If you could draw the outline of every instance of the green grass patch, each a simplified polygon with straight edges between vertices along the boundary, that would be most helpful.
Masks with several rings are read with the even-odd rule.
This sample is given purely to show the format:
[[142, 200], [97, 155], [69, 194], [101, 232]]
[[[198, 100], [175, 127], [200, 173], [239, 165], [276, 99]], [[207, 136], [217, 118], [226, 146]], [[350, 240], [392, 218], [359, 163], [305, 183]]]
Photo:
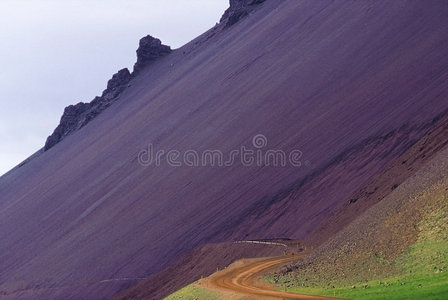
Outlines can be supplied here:
[[219, 297], [217, 293], [210, 291], [204, 289], [199, 287], [194, 284], [191, 284], [165, 298], [165, 300], [187, 300], [191, 299], [204, 300], [219, 300]]
[[[361, 282], [356, 274], [344, 279], [335, 278], [330, 283], [327, 279], [323, 280], [315, 272], [303, 271], [297, 277], [285, 275], [277, 281], [278, 289], [283, 290], [287, 286], [287, 291], [313, 295], [330, 296], [349, 299], [439, 299], [448, 300], [448, 202], [446, 190], [438, 193], [429, 194], [425, 196], [433, 198], [429, 205], [422, 209], [422, 217], [417, 226], [417, 235], [415, 243], [393, 260], [387, 260], [381, 256], [369, 255], [375, 258], [375, 266], [388, 266], [397, 271], [387, 276], [373, 276]], [[365, 268], [362, 260], [358, 261], [358, 274], [369, 274], [370, 269]], [[332, 265], [320, 265], [321, 269], [316, 270], [322, 274], [326, 269], [331, 271]], [[267, 277], [267, 281], [274, 283], [272, 277]]]
[[351, 299], [386, 299], [390, 300], [399, 299], [447, 299], [448, 291], [448, 273], [438, 273], [440, 274], [424, 275], [399, 276], [382, 280], [371, 281], [350, 287], [322, 288], [291, 288], [287, 291], [313, 295], [320, 295]]

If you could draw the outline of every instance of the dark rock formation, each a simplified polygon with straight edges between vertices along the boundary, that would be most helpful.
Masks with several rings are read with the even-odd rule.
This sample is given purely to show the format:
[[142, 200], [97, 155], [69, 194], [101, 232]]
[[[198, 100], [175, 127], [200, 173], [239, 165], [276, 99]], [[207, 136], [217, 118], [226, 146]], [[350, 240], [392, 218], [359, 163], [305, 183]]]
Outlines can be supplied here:
[[61, 119], [60, 123], [54, 131], [52, 135], [48, 137], [44, 147], [45, 152], [46, 151], [51, 148], [67, 136], [78, 130], [84, 126], [113, 103], [127, 86], [132, 77], [132, 76], [127, 68], [121, 70], [115, 74], [113, 76], [108, 82], [106, 91], [104, 90], [101, 97], [96, 97], [91, 103], [85, 103], [81, 102], [75, 105], [71, 105], [65, 108], [63, 115]]
[[135, 74], [159, 58], [168, 54], [172, 51], [170, 47], [162, 44], [160, 40], [148, 35], [140, 40], [137, 52], [137, 61], [134, 66], [134, 72], [131, 74], [127, 68], [120, 70], [108, 81], [107, 88], [100, 97], [96, 97], [91, 103], [80, 103], [66, 107], [62, 117], [60, 123], [54, 131], [52, 135], [48, 137], [44, 147], [44, 152], [51, 148], [67, 136], [78, 130], [84, 126], [117, 100]]
[[172, 51], [170, 47], [162, 44], [160, 40], [149, 35], [142, 38], [139, 43], [139, 47], [137, 50], [137, 61], [134, 66], [134, 73], [138, 72], [150, 63], [156, 60], [160, 57], [164, 56], [168, 54]]
[[110, 98], [114, 98], [120, 94], [127, 85], [127, 83], [131, 80], [132, 76], [127, 68], [126, 68], [119, 71], [115, 74], [113, 76], [108, 82], [107, 87], [107, 89], [103, 92], [102, 97]]
[[220, 23], [225, 24], [226, 28], [233, 25], [248, 15], [252, 11], [254, 10], [256, 6], [264, 2], [266, 0], [230, 0], [230, 6], [225, 12], [220, 21]]

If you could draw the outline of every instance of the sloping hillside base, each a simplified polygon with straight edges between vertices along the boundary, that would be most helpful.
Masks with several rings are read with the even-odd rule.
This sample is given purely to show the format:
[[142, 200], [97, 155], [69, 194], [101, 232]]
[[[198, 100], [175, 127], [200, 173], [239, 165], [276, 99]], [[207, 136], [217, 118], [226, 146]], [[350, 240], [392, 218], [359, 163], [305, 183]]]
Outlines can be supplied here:
[[446, 149], [412, 177], [399, 186], [389, 195], [316, 251], [312, 256], [303, 263], [296, 266], [293, 272], [273, 275], [270, 279], [281, 286], [288, 285], [291, 291], [353, 298], [378, 299], [382, 297], [389, 299], [409, 297], [413, 299], [448, 296], [448, 149]]
[[[202, 277], [207, 277], [217, 270], [226, 267], [238, 259], [258, 257], [277, 256], [282, 255], [285, 248], [281, 246], [275, 245], [256, 244], [248, 243], [221, 243], [202, 246], [195, 250], [164, 270], [154, 275], [113, 297], [114, 300], [137, 299], [161, 299], [166, 296], [193, 282], [198, 280]], [[180, 293], [185, 296], [186, 292], [196, 295], [197, 288], [187, 288]], [[276, 241], [288, 244], [290, 248], [294, 249], [298, 242], [290, 241]]]

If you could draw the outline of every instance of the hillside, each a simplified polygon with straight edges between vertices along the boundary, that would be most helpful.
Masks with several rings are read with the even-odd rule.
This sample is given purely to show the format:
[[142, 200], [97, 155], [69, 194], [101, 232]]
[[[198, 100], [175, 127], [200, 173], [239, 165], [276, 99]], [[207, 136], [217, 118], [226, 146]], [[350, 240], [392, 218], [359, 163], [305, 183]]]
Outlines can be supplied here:
[[[264, 292], [286, 288], [297, 293], [333, 296], [352, 299], [400, 299], [445, 298], [448, 293], [446, 275], [448, 246], [446, 234], [448, 196], [446, 186], [447, 177], [446, 165], [448, 138], [448, 118], [443, 118], [437, 126], [390, 164], [379, 174], [354, 194], [352, 198], [317, 228], [300, 247], [288, 249], [287, 254], [294, 253], [298, 261], [292, 265], [279, 264], [276, 268], [282, 272], [276, 274], [268, 270], [253, 276], [253, 281], [245, 282], [254, 287], [263, 287]], [[223, 271], [204, 279], [192, 277], [187, 281], [171, 276], [170, 282], [182, 286], [195, 282], [171, 295], [169, 299], [209, 299], [209, 295], [216, 295], [216, 299], [245, 299], [243, 295], [232, 293], [224, 294], [221, 288], [223, 283], [215, 279], [220, 277], [232, 282], [240, 271], [246, 273], [248, 269], [230, 270], [228, 274], [236, 274], [232, 279]], [[150, 291], [149, 282], [145, 281], [121, 295], [116, 299], [134, 299], [138, 289], [141, 293]], [[183, 259], [182, 264], [184, 269], [192, 265]], [[221, 254], [227, 250], [223, 247], [216, 254]], [[281, 255], [275, 258], [280, 261], [286, 258]], [[194, 264], [196, 270], [201, 269], [200, 264]], [[265, 279], [275, 286], [266, 285]], [[171, 269], [170, 275], [178, 273]], [[303, 248], [313, 251], [302, 252]], [[183, 270], [182, 274], [192, 273]], [[135, 297], [142, 300], [146, 297]], [[320, 241], [325, 241], [320, 247]]]
[[[275, 275], [272, 280], [278, 284], [290, 286], [291, 290], [304, 293], [362, 299], [444, 299], [448, 294], [448, 266], [447, 262], [448, 244], [448, 147], [444, 146], [440, 151], [413, 175], [395, 188], [390, 194], [380, 201], [326, 242], [304, 261], [290, 267], [288, 271]], [[448, 137], [448, 122], [445, 122], [443, 138], [445, 145]], [[433, 142], [438, 139], [430, 136], [426, 139]]]
[[[0, 294], [3, 299], [102, 299], [110, 297], [175, 263], [180, 258], [206, 244], [239, 240], [275, 238], [306, 239], [353, 198], [356, 193], [423, 137], [439, 125], [448, 110], [448, 61], [445, 56], [448, 45], [448, 7], [445, 1], [378, 1], [284, 0], [244, 1], [244, 6], [231, 9], [221, 23], [188, 44], [146, 64], [129, 80], [117, 99], [93, 119], [0, 179]], [[243, 146], [250, 150], [280, 150], [287, 154], [297, 153], [295, 162], [276, 167], [271, 160], [242, 162], [240, 153], [231, 165], [208, 164], [192, 166], [179, 158], [191, 149], [201, 154], [211, 150], [220, 150], [228, 158], [232, 150], [240, 150]], [[151, 146], [164, 152], [160, 165], [145, 158]], [[166, 157], [170, 150], [180, 151], [179, 157]], [[347, 225], [341, 221], [332, 231], [338, 231]], [[326, 240], [316, 238], [316, 245]]]

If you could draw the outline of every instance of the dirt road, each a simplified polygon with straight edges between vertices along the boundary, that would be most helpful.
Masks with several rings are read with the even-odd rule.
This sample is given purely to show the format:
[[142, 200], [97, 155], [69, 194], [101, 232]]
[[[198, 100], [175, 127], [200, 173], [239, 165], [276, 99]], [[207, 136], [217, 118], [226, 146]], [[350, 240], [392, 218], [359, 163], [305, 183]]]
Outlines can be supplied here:
[[228, 268], [209, 277], [206, 284], [207, 288], [223, 292], [228, 292], [236, 295], [236, 299], [244, 297], [259, 299], [330, 299], [332, 298], [298, 294], [275, 290], [269, 284], [265, 283], [262, 279], [263, 274], [277, 269], [283, 265], [291, 262], [301, 257], [280, 257], [259, 259], [255, 259], [245, 262], [241, 261]]

